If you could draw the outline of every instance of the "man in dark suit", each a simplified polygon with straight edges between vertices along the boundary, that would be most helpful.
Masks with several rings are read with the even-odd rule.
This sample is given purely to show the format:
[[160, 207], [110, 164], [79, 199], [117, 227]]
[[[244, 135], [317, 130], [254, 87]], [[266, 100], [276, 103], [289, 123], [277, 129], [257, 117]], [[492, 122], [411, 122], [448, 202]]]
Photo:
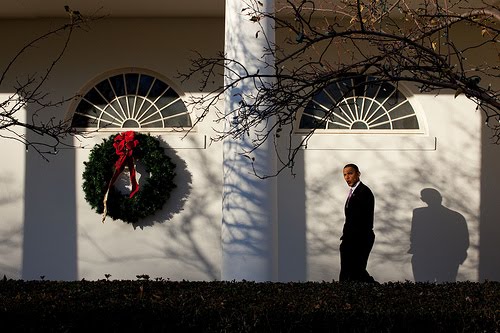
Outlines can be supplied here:
[[368, 258], [374, 243], [375, 236], [373, 231], [374, 209], [375, 199], [370, 189], [360, 181], [360, 172], [358, 167], [354, 164], [347, 164], [343, 169], [343, 176], [350, 189], [349, 195], [345, 205], [345, 222], [340, 246], [341, 266], [339, 281], [356, 281], [361, 282], [376, 283], [372, 276], [370, 276], [366, 269]]

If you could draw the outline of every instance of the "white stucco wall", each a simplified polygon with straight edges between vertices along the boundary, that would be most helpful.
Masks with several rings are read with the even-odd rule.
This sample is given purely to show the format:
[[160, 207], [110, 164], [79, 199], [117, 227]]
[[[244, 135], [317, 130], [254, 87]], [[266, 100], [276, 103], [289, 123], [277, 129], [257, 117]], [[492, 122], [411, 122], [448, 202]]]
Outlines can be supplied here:
[[[278, 177], [278, 215], [279, 279], [283, 281], [310, 280], [337, 280], [339, 271], [339, 240], [343, 223], [343, 209], [347, 188], [341, 174], [342, 167], [351, 161], [361, 167], [363, 181], [371, 187], [376, 197], [375, 243], [368, 269], [378, 281], [413, 280], [410, 258], [408, 253], [412, 210], [426, 205], [419, 199], [422, 188], [433, 188], [443, 196], [443, 205], [463, 215], [467, 223], [470, 239], [467, 261], [459, 268], [458, 280], [500, 279], [500, 274], [494, 263], [495, 241], [500, 239], [497, 217], [499, 213], [497, 171], [499, 146], [484, 146], [488, 141], [480, 115], [466, 98], [443, 94], [437, 95], [412, 95], [412, 101], [427, 124], [426, 133], [418, 139], [384, 139], [366, 136], [315, 135], [312, 143], [298, 155], [294, 178], [286, 171]], [[31, 149], [27, 154], [23, 145], [1, 140], [10, 163], [0, 165], [3, 186], [0, 192], [2, 223], [0, 227], [0, 276], [38, 280], [43, 275], [47, 279], [103, 279], [105, 274], [112, 274], [111, 279], [134, 279], [139, 274], [172, 279], [203, 280], [219, 279], [221, 267], [220, 228], [222, 217], [222, 146], [216, 143], [200, 149], [198, 143], [212, 135], [213, 119], [208, 118], [198, 125], [192, 137], [195, 143], [179, 143], [178, 137], [163, 137], [168, 142], [175, 143], [171, 153], [178, 167], [177, 188], [166, 208], [146, 222], [158, 222], [141, 228], [109, 219], [102, 225], [99, 215], [92, 211], [83, 196], [81, 175], [91, 147], [100, 138], [94, 137], [81, 141], [87, 148], [61, 150], [48, 164]], [[71, 96], [103, 72], [126, 67], [137, 67], [155, 71], [168, 78], [185, 93], [198, 93], [194, 82], [185, 85], [177, 79], [177, 71], [187, 66], [193, 49], [212, 56], [223, 47], [224, 31], [222, 19], [184, 19], [114, 20], [108, 19], [91, 25], [89, 32], [78, 32], [62, 62], [51, 76], [46, 89], [54, 99]], [[2, 66], [31, 37], [61, 22], [50, 20], [0, 21], [0, 37], [3, 41], [0, 62]], [[12, 70], [18, 73], [34, 73], [44, 68], [60, 41], [52, 40], [31, 51]], [[59, 119], [65, 119], [69, 104], [51, 111]], [[7, 82], [0, 87], [0, 95], [10, 93]], [[487, 232], [480, 239], [479, 230]]]
[[[0, 164], [0, 214], [1, 218], [0, 229], [0, 277], [6, 276], [13, 278], [21, 278], [21, 272], [23, 235], [24, 205], [24, 192], [25, 152], [21, 143], [11, 140], [2, 140], [2, 151], [4, 155], [4, 162]], [[0, 102], [6, 101], [10, 99], [11, 95], [0, 92]], [[25, 120], [25, 113], [23, 109], [20, 114], [20, 119]], [[18, 129], [19, 134], [26, 133], [22, 129]]]
[[[372, 189], [376, 198], [375, 225], [376, 240], [369, 262], [368, 270], [379, 281], [413, 280], [411, 257], [407, 252], [410, 247], [410, 234], [413, 209], [427, 206], [420, 199], [420, 192], [425, 188], [432, 188], [440, 192], [444, 206], [465, 216], [470, 236], [470, 245], [466, 262], [460, 267], [458, 280], [477, 280], [479, 220], [481, 139], [480, 134], [481, 119], [479, 114], [473, 112], [475, 105], [463, 99], [454, 100], [448, 95], [425, 95], [414, 99], [422, 105], [429, 127], [428, 136], [437, 138], [436, 150], [432, 150], [427, 146], [408, 150], [379, 147], [375, 150], [362, 148], [356, 141], [364, 139], [352, 137], [352, 145], [345, 139], [340, 146], [329, 149], [316, 149], [313, 144], [305, 152], [306, 201], [308, 260], [307, 276], [313, 280], [337, 280], [340, 268], [338, 248], [344, 219], [343, 209], [348, 189], [342, 177], [342, 167], [348, 163], [355, 163], [361, 168], [361, 180]], [[324, 139], [336, 142], [336, 135], [325, 135]], [[396, 136], [393, 140], [405, 140], [405, 138]], [[366, 137], [366, 146], [371, 139]]]
[[[218, 144], [210, 144], [208, 135], [214, 125], [209, 117], [182, 141], [179, 134], [163, 133], [162, 138], [174, 149], [166, 151], [177, 165], [176, 188], [164, 210], [135, 228], [131, 225], [108, 218], [105, 224], [100, 223], [100, 216], [92, 210], [84, 199], [81, 175], [91, 147], [112, 132], [94, 136], [73, 142], [86, 148], [62, 149], [46, 163], [32, 149], [26, 154], [24, 146], [8, 143], [9, 158], [15, 158], [16, 163], [2, 168], [5, 179], [4, 204], [1, 209], [6, 222], [1, 225], [2, 236], [6, 239], [0, 246], [3, 256], [0, 268], [1, 273], [13, 278], [36, 279], [103, 279], [105, 274], [111, 274], [111, 279], [134, 279], [140, 274], [169, 279], [211, 280], [220, 278], [220, 237], [222, 173], [221, 149]], [[194, 49], [200, 48], [213, 55], [223, 47], [223, 22], [210, 19], [192, 20], [112, 20], [108, 19], [91, 24], [89, 31], [76, 33], [63, 60], [53, 72], [45, 88], [54, 100], [70, 97], [100, 74], [112, 70], [127, 67], [145, 68], [166, 77], [184, 94], [196, 90], [187, 84], [183, 85], [177, 77], [179, 68], [186, 67]], [[0, 39], [10, 41], [1, 56], [1, 63], [5, 64], [28, 39], [63, 22], [55, 20], [0, 21]], [[2, 93], [8, 93], [9, 85], [20, 74], [40, 73], [50, 61], [61, 40], [50, 39], [44, 42], [21, 58], [13, 69], [17, 74], [10, 76], [2, 86]], [[62, 107], [50, 111], [57, 119], [64, 119], [69, 107], [67, 103]], [[24, 173], [26, 160], [26, 178]]]
[[[454, 97], [454, 91], [443, 91], [439, 93], [423, 94], [415, 87], [400, 83], [400, 89], [407, 95], [420, 118], [420, 123], [424, 130], [422, 135], [356, 135], [315, 133], [296, 160], [295, 169], [296, 176], [281, 175], [279, 204], [280, 226], [280, 275], [283, 279], [325, 281], [338, 280], [340, 265], [339, 245], [344, 221], [344, 205], [348, 190], [342, 176], [342, 167], [348, 163], [356, 163], [361, 168], [363, 181], [370, 186], [376, 197], [375, 226], [376, 240], [368, 265], [369, 272], [380, 282], [391, 281], [414, 280], [409, 249], [413, 209], [428, 206], [419, 198], [423, 189], [435, 189], [442, 197], [442, 205], [465, 219], [469, 235], [467, 258], [459, 268], [456, 280], [497, 280], [500, 276], [495, 259], [494, 243], [500, 241], [500, 228], [497, 217], [500, 212], [498, 202], [499, 184], [494, 171], [499, 162], [500, 147], [491, 143], [492, 132], [484, 126], [481, 112], [476, 110], [476, 105], [463, 96]], [[426, 214], [432, 228], [427, 226], [425, 242], [429, 242], [444, 224], [436, 211], [430, 210]], [[471, 63], [485, 61], [495, 63], [494, 53], [477, 52], [468, 55]], [[481, 33], [467, 28], [458, 32], [465, 42], [477, 41]], [[443, 253], [450, 248], [457, 230], [449, 230], [449, 235], [444, 232], [442, 244]], [[499, 83], [492, 78], [484, 78], [494, 86]]]

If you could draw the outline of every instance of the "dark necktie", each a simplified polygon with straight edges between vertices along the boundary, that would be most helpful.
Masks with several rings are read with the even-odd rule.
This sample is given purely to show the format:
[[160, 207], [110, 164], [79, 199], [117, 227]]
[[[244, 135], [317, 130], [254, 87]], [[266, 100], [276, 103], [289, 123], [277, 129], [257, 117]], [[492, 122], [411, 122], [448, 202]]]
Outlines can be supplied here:
[[346, 205], [347, 208], [348, 206], [348, 205], [353, 193], [353, 188], [350, 188], [350, 189], [347, 200]]

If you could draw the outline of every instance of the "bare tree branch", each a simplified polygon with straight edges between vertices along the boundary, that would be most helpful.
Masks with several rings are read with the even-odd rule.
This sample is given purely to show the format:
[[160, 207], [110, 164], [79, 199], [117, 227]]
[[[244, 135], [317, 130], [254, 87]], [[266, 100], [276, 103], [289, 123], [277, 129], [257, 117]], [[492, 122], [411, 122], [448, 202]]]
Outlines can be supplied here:
[[[273, 140], [277, 148], [279, 140], [288, 140], [288, 147], [286, 156], [276, 148], [280, 164], [278, 172], [286, 168], [293, 168], [293, 161], [299, 149], [305, 146], [315, 130], [311, 129], [300, 143], [293, 143], [292, 135], [296, 129], [299, 116], [306, 105], [314, 98], [315, 94], [333, 84], [340, 83], [347, 77], [370, 77], [380, 84], [387, 82], [396, 85], [400, 82], [408, 82], [417, 86], [422, 93], [448, 91], [457, 96], [462, 95], [473, 101], [484, 114], [488, 126], [492, 129], [497, 143], [500, 143], [500, 107], [498, 87], [492, 87], [492, 81], [498, 80], [500, 72], [498, 47], [500, 32], [498, 27], [500, 12], [498, 6], [483, 1], [479, 3], [462, 0], [422, 0], [418, 1], [400, 0], [341, 1], [307, 0], [287, 0], [285, 5], [272, 13], [262, 12], [258, 6], [249, 5], [247, 12], [250, 19], [258, 25], [262, 18], [270, 19], [283, 40], [262, 51], [264, 57], [273, 53], [276, 60], [263, 66], [273, 66], [275, 75], [249, 73], [236, 59], [227, 59], [222, 53], [213, 58], [206, 58], [201, 55], [194, 59], [188, 73], [181, 74], [181, 79], [188, 80], [199, 74], [202, 78], [201, 87], [203, 94], [191, 100], [192, 105], [201, 114], [200, 121], [210, 112], [215, 112], [217, 122], [233, 121], [241, 126], [228, 126], [211, 138], [216, 141], [230, 137], [237, 138], [245, 135], [251, 129], [262, 123], [269, 123], [267, 132], [256, 135], [252, 148], [241, 153], [248, 154], [257, 149], [267, 140]], [[256, 92], [250, 96], [241, 96], [242, 103], [228, 114], [217, 108], [227, 90], [243, 82], [258, 82], [263, 79], [272, 79], [272, 86], [255, 84]], [[230, 63], [238, 65], [240, 74], [231, 71], [231, 80], [206, 92], [207, 82], [222, 82]], [[476, 39], [465, 43], [460, 33], [465, 30], [471, 31], [476, 34]], [[493, 61], [489, 62], [479, 55], [483, 54], [494, 54]], [[333, 117], [331, 108], [323, 120]], [[286, 128], [287, 135], [281, 135]]]
[[[76, 135], [64, 120], [58, 120], [54, 117], [44, 116], [47, 112], [54, 108], [62, 106], [74, 98], [73, 95], [58, 101], [51, 100], [48, 92], [44, 88], [51, 74], [67, 52], [75, 30], [88, 30], [92, 22], [102, 18], [98, 15], [84, 16], [66, 6], [64, 6], [70, 21], [44, 33], [25, 44], [11, 59], [0, 73], [0, 87], [11, 92], [5, 100], [0, 101], [0, 137], [21, 142], [28, 148], [34, 149], [43, 158], [48, 161], [47, 154], [56, 154], [59, 146], [69, 146], [62, 140], [66, 137]], [[43, 41], [60, 36], [65, 37], [59, 49], [46, 67], [42, 69], [42, 74], [30, 73], [25, 74], [24, 78], [17, 78], [13, 86], [6, 88], [6, 79], [11, 73], [15, 64], [30, 50], [36, 47]], [[36, 134], [50, 138], [49, 141], [33, 141], [16, 129], [23, 128]], [[19, 113], [24, 109], [29, 109], [28, 120], [20, 121]]]

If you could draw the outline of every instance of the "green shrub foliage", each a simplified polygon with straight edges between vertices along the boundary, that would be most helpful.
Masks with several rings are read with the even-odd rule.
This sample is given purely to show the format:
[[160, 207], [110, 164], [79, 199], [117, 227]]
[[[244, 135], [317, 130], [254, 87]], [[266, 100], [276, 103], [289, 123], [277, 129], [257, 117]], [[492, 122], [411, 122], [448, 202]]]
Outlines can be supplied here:
[[469, 282], [442, 284], [408, 283], [388, 283], [380, 285], [371, 285], [355, 283], [279, 283], [156, 281], [141, 279], [134, 281], [81, 281], [69, 282], [0, 280], [0, 319], [5, 327], [12, 327], [12, 331], [57, 331], [66, 332], [111, 331], [157, 332], [164, 331], [221, 332], [498, 332], [500, 328], [500, 283], [494, 282], [477, 283]]

